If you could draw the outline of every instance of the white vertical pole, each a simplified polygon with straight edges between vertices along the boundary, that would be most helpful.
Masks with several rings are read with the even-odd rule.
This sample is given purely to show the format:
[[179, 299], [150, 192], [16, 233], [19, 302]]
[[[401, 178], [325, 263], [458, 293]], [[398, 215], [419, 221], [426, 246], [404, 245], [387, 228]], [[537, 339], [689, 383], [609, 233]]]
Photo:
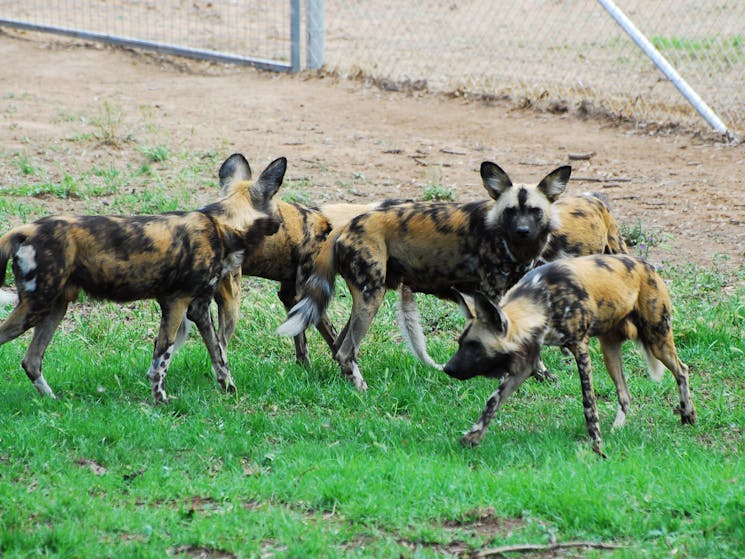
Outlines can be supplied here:
[[634, 24], [615, 4], [612, 0], [597, 0], [622, 28], [653, 62], [656, 66], [673, 84], [710, 126], [725, 137], [729, 141], [737, 141], [736, 135], [731, 131], [727, 127], [719, 117], [678, 73], [675, 69]]
[[291, 72], [299, 72], [301, 68], [300, 41], [301, 43], [300, 32], [300, 0], [290, 0], [290, 34], [291, 38], [290, 53], [290, 62]]
[[324, 62], [324, 0], [306, 0], [307, 67], [310, 69], [316, 69], [322, 67]]

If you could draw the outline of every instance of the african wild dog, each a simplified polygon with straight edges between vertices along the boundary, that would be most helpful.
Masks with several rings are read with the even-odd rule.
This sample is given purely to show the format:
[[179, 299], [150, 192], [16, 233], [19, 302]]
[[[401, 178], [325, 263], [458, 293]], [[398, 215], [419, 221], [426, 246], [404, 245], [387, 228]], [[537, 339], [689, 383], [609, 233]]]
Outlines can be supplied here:
[[374, 210], [361, 215], [330, 234], [315, 262], [314, 272], [305, 288], [306, 296], [290, 311], [287, 321], [277, 329], [280, 335], [296, 335], [323, 315], [333, 292], [334, 280], [337, 270], [349, 286], [353, 303], [351, 315], [335, 344], [335, 358], [346, 376], [361, 390], [368, 388], [357, 364], [359, 347], [388, 289], [394, 289], [403, 283], [415, 292], [430, 293], [442, 298], [452, 298], [451, 286], [468, 291], [481, 289], [496, 298], [529, 269], [546, 244], [549, 234], [555, 227], [553, 203], [565, 189], [571, 173], [570, 166], [561, 167], [548, 174], [537, 186], [513, 185], [506, 173], [494, 163], [483, 162], [480, 171], [484, 186], [492, 199], [464, 204], [424, 202], [405, 204]]
[[[280, 282], [278, 296], [288, 312], [296, 302], [312, 270], [313, 262], [323, 243], [333, 228], [342, 226], [355, 216], [379, 207], [386, 207], [404, 202], [400, 200], [387, 200], [366, 204], [335, 203], [323, 205], [318, 208], [273, 199], [267, 212], [279, 220], [279, 230], [254, 251], [246, 256], [240, 269], [235, 270], [221, 281], [216, 294], [219, 322], [218, 336], [226, 349], [234, 332], [238, 317], [241, 292], [241, 275], [259, 277]], [[250, 168], [243, 154], [235, 153], [225, 160], [219, 170], [220, 186], [225, 191], [250, 178]], [[324, 314], [317, 323], [317, 328], [328, 345], [332, 348], [337, 334], [329, 319]], [[301, 364], [309, 364], [305, 332], [301, 331], [294, 337], [296, 361]], [[179, 331], [181, 339], [185, 334], [184, 328]]]
[[558, 214], [559, 228], [551, 234], [547, 245], [538, 260], [540, 264], [568, 257], [574, 257], [595, 254], [627, 254], [628, 250], [614, 218], [607, 204], [602, 198], [602, 194], [587, 193], [579, 196], [566, 196], [556, 202], [555, 207]]
[[626, 255], [596, 255], [556, 261], [534, 269], [505, 294], [498, 305], [482, 294], [475, 294], [473, 310], [465, 299], [459, 302], [469, 321], [460, 337], [458, 350], [443, 368], [452, 377], [463, 380], [479, 375], [502, 379], [500, 385], [489, 398], [479, 419], [462, 439], [463, 444], [474, 446], [480, 443], [490, 422], [500, 406], [534, 371], [543, 345], [563, 346], [574, 355], [580, 375], [585, 418], [594, 451], [603, 456], [588, 346], [590, 337], [599, 338], [605, 365], [616, 387], [618, 399], [618, 408], [613, 427], [623, 426], [629, 408], [630, 398], [622, 368], [621, 348], [625, 339], [635, 340], [645, 356], [651, 377], [660, 381], [665, 366], [673, 373], [678, 386], [682, 424], [694, 424], [697, 414], [689, 394], [688, 367], [679, 360], [674, 343], [671, 322], [671, 302], [667, 288], [652, 266], [640, 259]]
[[[558, 229], [551, 232], [548, 243], [534, 264], [538, 265], [561, 258], [600, 254], [628, 254], [627, 248], [619, 230], [618, 226], [607, 205], [597, 194], [588, 193], [577, 196], [564, 196], [554, 203], [557, 219]], [[423, 362], [438, 369], [442, 369], [442, 365], [436, 363], [428, 354], [420, 317], [412, 290], [405, 285], [401, 285], [396, 305], [397, 317], [404, 339], [412, 353]], [[552, 377], [542, 366], [536, 373], [538, 378]]]
[[8, 259], [12, 256], [19, 302], [10, 315], [0, 326], [0, 345], [33, 328], [35, 332], [21, 365], [40, 394], [55, 397], [41, 372], [43, 355], [70, 302], [76, 300], [80, 289], [93, 297], [121, 302], [154, 298], [161, 307], [162, 318], [148, 375], [155, 403], [166, 401], [165, 378], [174, 349], [177, 331], [185, 313], [197, 325], [209, 353], [218, 382], [226, 391], [235, 392], [224, 348], [218, 341], [209, 312], [209, 306], [220, 279], [241, 264], [245, 253], [251, 253], [267, 236], [276, 232], [279, 225], [276, 219], [267, 215], [271, 201], [282, 182], [286, 167], [286, 158], [279, 158], [269, 165], [254, 184], [247, 182], [234, 185], [221, 200], [195, 211], [142, 216], [51, 216], [14, 228], [0, 239], [0, 268], [4, 276]]

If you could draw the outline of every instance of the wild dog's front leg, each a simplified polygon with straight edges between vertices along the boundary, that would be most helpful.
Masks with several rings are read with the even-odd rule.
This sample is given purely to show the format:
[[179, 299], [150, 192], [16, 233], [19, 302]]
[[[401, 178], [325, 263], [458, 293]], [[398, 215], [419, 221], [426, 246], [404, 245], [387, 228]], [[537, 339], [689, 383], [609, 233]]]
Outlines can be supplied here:
[[229, 343], [233, 335], [239, 318], [241, 295], [241, 281], [242, 275], [240, 269], [231, 272], [220, 281], [218, 285], [214, 296], [218, 307], [218, 321], [219, 327], [218, 338], [223, 347], [226, 351]]
[[165, 390], [165, 379], [175, 348], [176, 338], [189, 302], [189, 298], [180, 298], [159, 301], [162, 313], [161, 323], [158, 336], [155, 340], [153, 358], [147, 375], [151, 383], [151, 388], [155, 404], [164, 403], [167, 398]]
[[236, 389], [232, 376], [229, 369], [225, 347], [219, 342], [209, 310], [210, 298], [200, 298], [192, 301], [188, 308], [187, 315], [197, 326], [210, 356], [217, 380], [220, 385], [226, 392], [235, 393]]
[[602, 443], [600, 434], [598, 413], [592, 378], [592, 371], [587, 341], [585, 340], [580, 342], [574, 347], [569, 348], [575, 357], [580, 377], [582, 392], [584, 412], [589, 436], [591, 437], [593, 451], [605, 459], [606, 457], [601, 448]]
[[497, 390], [493, 392], [486, 402], [486, 405], [479, 419], [466, 434], [462, 437], [461, 442], [464, 446], [474, 447], [478, 445], [484, 437], [487, 427], [496, 414], [501, 405], [533, 372], [531, 368], [526, 368], [518, 373], [510, 374], [503, 380]]

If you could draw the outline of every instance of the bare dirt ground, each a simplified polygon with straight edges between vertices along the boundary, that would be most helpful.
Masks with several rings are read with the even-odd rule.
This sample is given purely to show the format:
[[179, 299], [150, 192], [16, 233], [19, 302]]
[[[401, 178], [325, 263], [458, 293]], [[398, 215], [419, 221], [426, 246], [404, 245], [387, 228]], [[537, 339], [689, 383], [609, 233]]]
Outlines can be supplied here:
[[[485, 197], [477, 170], [482, 160], [496, 161], [517, 182], [536, 181], [559, 165], [570, 163], [574, 170], [569, 192], [604, 191], [619, 222], [629, 227], [637, 226], [663, 240], [648, 252], [653, 262], [694, 263], [739, 268], [745, 260], [745, 146], [726, 146], [711, 139], [681, 134], [659, 135], [608, 122], [517, 108], [508, 102], [486, 103], [480, 101], [415, 93], [384, 91], [357, 81], [346, 81], [320, 73], [291, 76], [260, 72], [250, 68], [188, 61], [33, 33], [0, 30], [0, 189], [20, 179], [15, 161], [20, 153], [44, 162], [51, 169], [86, 169], [103, 165], [124, 165], [143, 156], [136, 149], [152, 131], [182, 150], [218, 152], [221, 159], [238, 150], [246, 155], [256, 171], [281, 154], [289, 158], [288, 179], [312, 185], [308, 190], [314, 201], [344, 200], [359, 201], [390, 197], [420, 197], [428, 184], [454, 188], [458, 202]], [[121, 109], [126, 118], [122, 126], [135, 141], [114, 147], [96, 140], [70, 142], [80, 123], [66, 115], [95, 115], [105, 102]], [[46, 198], [50, 213], [80, 211], [79, 200]]]

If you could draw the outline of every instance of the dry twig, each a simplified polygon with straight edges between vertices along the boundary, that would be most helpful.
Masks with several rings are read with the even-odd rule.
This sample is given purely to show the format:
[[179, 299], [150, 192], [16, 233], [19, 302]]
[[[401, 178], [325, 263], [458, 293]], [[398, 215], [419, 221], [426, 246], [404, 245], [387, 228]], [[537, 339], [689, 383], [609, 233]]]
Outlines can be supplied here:
[[552, 551], [560, 549], [575, 548], [587, 548], [611, 550], [624, 548], [625, 546], [617, 544], [611, 544], [599, 542], [579, 541], [572, 541], [568, 542], [556, 542], [548, 544], [522, 544], [502, 546], [493, 548], [484, 549], [471, 556], [479, 559], [493, 557], [498, 557], [507, 553], [543, 551]]

